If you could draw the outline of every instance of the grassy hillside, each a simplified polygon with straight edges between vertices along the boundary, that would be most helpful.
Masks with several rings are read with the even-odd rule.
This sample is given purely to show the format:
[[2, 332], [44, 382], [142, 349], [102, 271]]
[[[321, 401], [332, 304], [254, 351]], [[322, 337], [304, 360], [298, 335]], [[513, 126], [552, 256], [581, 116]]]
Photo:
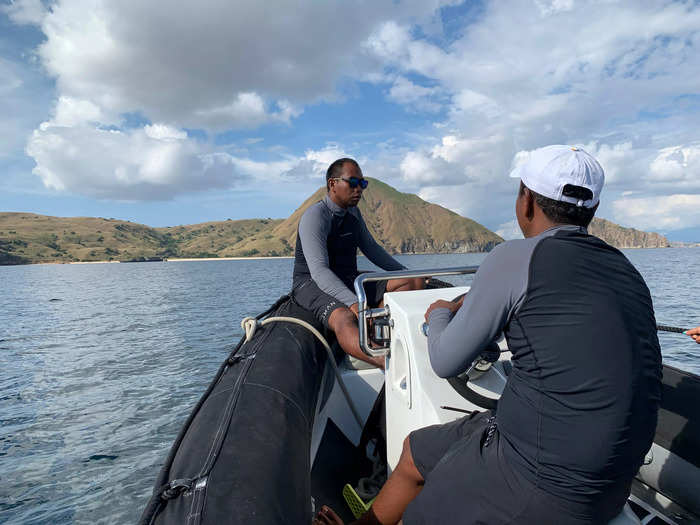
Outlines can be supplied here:
[[[270, 256], [293, 255], [299, 219], [306, 209], [325, 195], [325, 186], [313, 194], [287, 219], [267, 219], [231, 220], [173, 227], [155, 228], [120, 220], [97, 218], [57, 218], [25, 213], [0, 213], [0, 264], [114, 260], [124, 261], [175, 258]], [[391, 253], [458, 252], [489, 250], [502, 239], [474, 221], [462, 217], [444, 208], [424, 201], [415, 195], [402, 193], [379, 181], [373, 179], [360, 204], [360, 209], [371, 232]]]
[[56, 262], [147, 259], [157, 257], [171, 257], [176, 251], [175, 246], [165, 237], [150, 227], [125, 221], [110, 219], [82, 217], [70, 218], [51, 217], [27, 213], [0, 213], [0, 264], [16, 264], [42, 262]]
[[78, 217], [74, 218], [51, 217], [26, 213], [0, 213], [0, 264], [18, 264], [44, 262], [107, 261], [136, 261], [180, 257], [189, 257], [193, 258], [264, 255], [281, 255], [274, 251], [275, 244], [268, 249], [270, 230], [282, 221], [269, 219], [232, 220], [163, 228], [154, 228], [130, 222], [111, 219]]
[[172, 241], [177, 247], [179, 257], [241, 257], [261, 255], [272, 256], [285, 255], [285, 246], [270, 233], [274, 227], [281, 223], [283, 219], [249, 219], [236, 221], [210, 222], [183, 226], [160, 228], [154, 229], [160, 234]]
[[[391, 253], [446, 253], [487, 251], [504, 240], [497, 235], [471, 219], [465, 218], [443, 207], [429, 203], [412, 194], [402, 193], [388, 185], [374, 179], [368, 179], [371, 181], [360, 202], [359, 208], [371, 234]], [[307, 208], [324, 197], [327, 191], [324, 186], [318, 190], [301, 205], [291, 216], [276, 227], [273, 232], [278, 238], [286, 240], [291, 247], [295, 244], [297, 227], [301, 216]]]
[[[165, 258], [276, 256], [293, 255], [298, 222], [307, 208], [324, 197], [326, 190], [323, 186], [312, 195], [287, 219], [263, 219], [231, 220], [173, 227], [156, 228], [121, 220], [83, 217], [69, 218], [50, 217], [28, 213], [0, 213], [0, 264], [19, 264], [49, 262], [159, 260]], [[477, 223], [437, 205], [426, 202], [412, 194], [402, 193], [379, 181], [372, 179], [359, 207], [371, 233], [391, 253], [445, 253], [487, 251], [503, 239]], [[619, 226], [603, 219], [595, 219], [589, 231], [617, 247], [664, 247], [670, 245], [664, 236]]]

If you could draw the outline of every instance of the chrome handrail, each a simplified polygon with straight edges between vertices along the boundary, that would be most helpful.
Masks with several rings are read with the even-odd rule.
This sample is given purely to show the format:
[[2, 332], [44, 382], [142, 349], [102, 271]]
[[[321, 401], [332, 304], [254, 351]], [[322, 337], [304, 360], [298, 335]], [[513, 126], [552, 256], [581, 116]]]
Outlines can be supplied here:
[[367, 324], [369, 318], [388, 316], [390, 312], [387, 306], [381, 308], [369, 309], [363, 283], [395, 279], [403, 279], [425, 277], [435, 277], [470, 274], [476, 273], [478, 266], [459, 267], [415, 270], [405, 270], [363, 273], [354, 280], [354, 286], [358, 299], [358, 318], [360, 347], [366, 355], [374, 357], [386, 355], [389, 347], [371, 348], [368, 339], [368, 329]]

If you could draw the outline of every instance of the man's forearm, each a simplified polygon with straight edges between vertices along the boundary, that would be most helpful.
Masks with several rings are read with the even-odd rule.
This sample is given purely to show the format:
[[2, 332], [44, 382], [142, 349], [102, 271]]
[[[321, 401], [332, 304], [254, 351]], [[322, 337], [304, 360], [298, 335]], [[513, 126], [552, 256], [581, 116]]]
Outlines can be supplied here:
[[462, 335], [456, 341], [452, 335], [455, 330], [448, 329], [451, 316], [450, 310], [446, 308], [437, 308], [429, 314], [429, 327], [428, 346], [431, 365], [436, 374], [441, 377], [453, 377], [461, 372], [465, 361], [470, 360], [471, 353], [478, 354], [478, 348], [470, 348]]

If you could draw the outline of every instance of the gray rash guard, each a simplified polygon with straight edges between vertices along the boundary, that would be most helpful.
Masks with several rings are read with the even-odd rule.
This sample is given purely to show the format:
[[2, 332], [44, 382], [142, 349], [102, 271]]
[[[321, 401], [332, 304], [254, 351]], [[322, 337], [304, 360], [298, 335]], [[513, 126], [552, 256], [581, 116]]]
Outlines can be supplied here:
[[[327, 194], [323, 200], [310, 207], [303, 215], [299, 224], [298, 236], [305, 261], [312, 279], [321, 290], [348, 306], [357, 302], [357, 298], [347, 283], [348, 277], [354, 280], [354, 276], [343, 276], [346, 282], [337, 275], [338, 269], [333, 268], [329, 256], [330, 235], [337, 233], [333, 229], [333, 221], [351, 221], [352, 225], [346, 225], [347, 232], [338, 230], [339, 241], [345, 243], [354, 243], [371, 262], [385, 270], [400, 270], [405, 268], [382, 248], [374, 239], [368, 230], [357, 206], [345, 209], [335, 204]], [[295, 267], [295, 281], [299, 278]]]
[[531, 238], [499, 244], [483, 261], [462, 306], [451, 321], [449, 309], [434, 309], [429, 318], [429, 357], [436, 374], [448, 378], [462, 373], [484, 348], [503, 332], [512, 355], [513, 366], [499, 402], [493, 425], [500, 431], [499, 457], [545, 492], [587, 505], [600, 517], [619, 512], [629, 492], [630, 484], [653, 440], [661, 388], [661, 358], [652, 301], [643, 278], [621, 252], [575, 226], [557, 226]]
[[450, 310], [443, 308], [432, 310], [429, 319], [429, 352], [431, 364], [437, 375], [446, 378], [455, 376], [464, 371], [485, 348], [501, 334], [508, 320], [524, 298], [528, 281], [529, 263], [532, 253], [537, 245], [542, 239], [553, 235], [560, 229], [585, 232], [584, 229], [573, 226], [561, 226], [547, 230], [534, 238], [510, 240], [495, 247], [480, 266], [474, 278], [470, 291], [465, 297], [463, 305], [452, 320]]

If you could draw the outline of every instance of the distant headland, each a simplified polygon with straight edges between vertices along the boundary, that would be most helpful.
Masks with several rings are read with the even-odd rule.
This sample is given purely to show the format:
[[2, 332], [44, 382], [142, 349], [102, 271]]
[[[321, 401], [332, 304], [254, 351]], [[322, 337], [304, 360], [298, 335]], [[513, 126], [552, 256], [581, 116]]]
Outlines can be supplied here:
[[[137, 262], [173, 259], [212, 259], [266, 257], [287, 257], [293, 255], [298, 221], [305, 210], [325, 194], [325, 186], [307, 198], [301, 206], [286, 219], [259, 219], [229, 220], [189, 225], [157, 228], [122, 220], [86, 217], [64, 218], [25, 213], [0, 212], [0, 264], [64, 263], [81, 262]], [[488, 252], [504, 239], [480, 224], [435, 204], [429, 203], [412, 194], [404, 193], [373, 179], [359, 206], [368, 227], [374, 237], [392, 254]], [[604, 219], [595, 219], [588, 231], [618, 248], [648, 248], [669, 247], [669, 241], [661, 235], [622, 227]]]

